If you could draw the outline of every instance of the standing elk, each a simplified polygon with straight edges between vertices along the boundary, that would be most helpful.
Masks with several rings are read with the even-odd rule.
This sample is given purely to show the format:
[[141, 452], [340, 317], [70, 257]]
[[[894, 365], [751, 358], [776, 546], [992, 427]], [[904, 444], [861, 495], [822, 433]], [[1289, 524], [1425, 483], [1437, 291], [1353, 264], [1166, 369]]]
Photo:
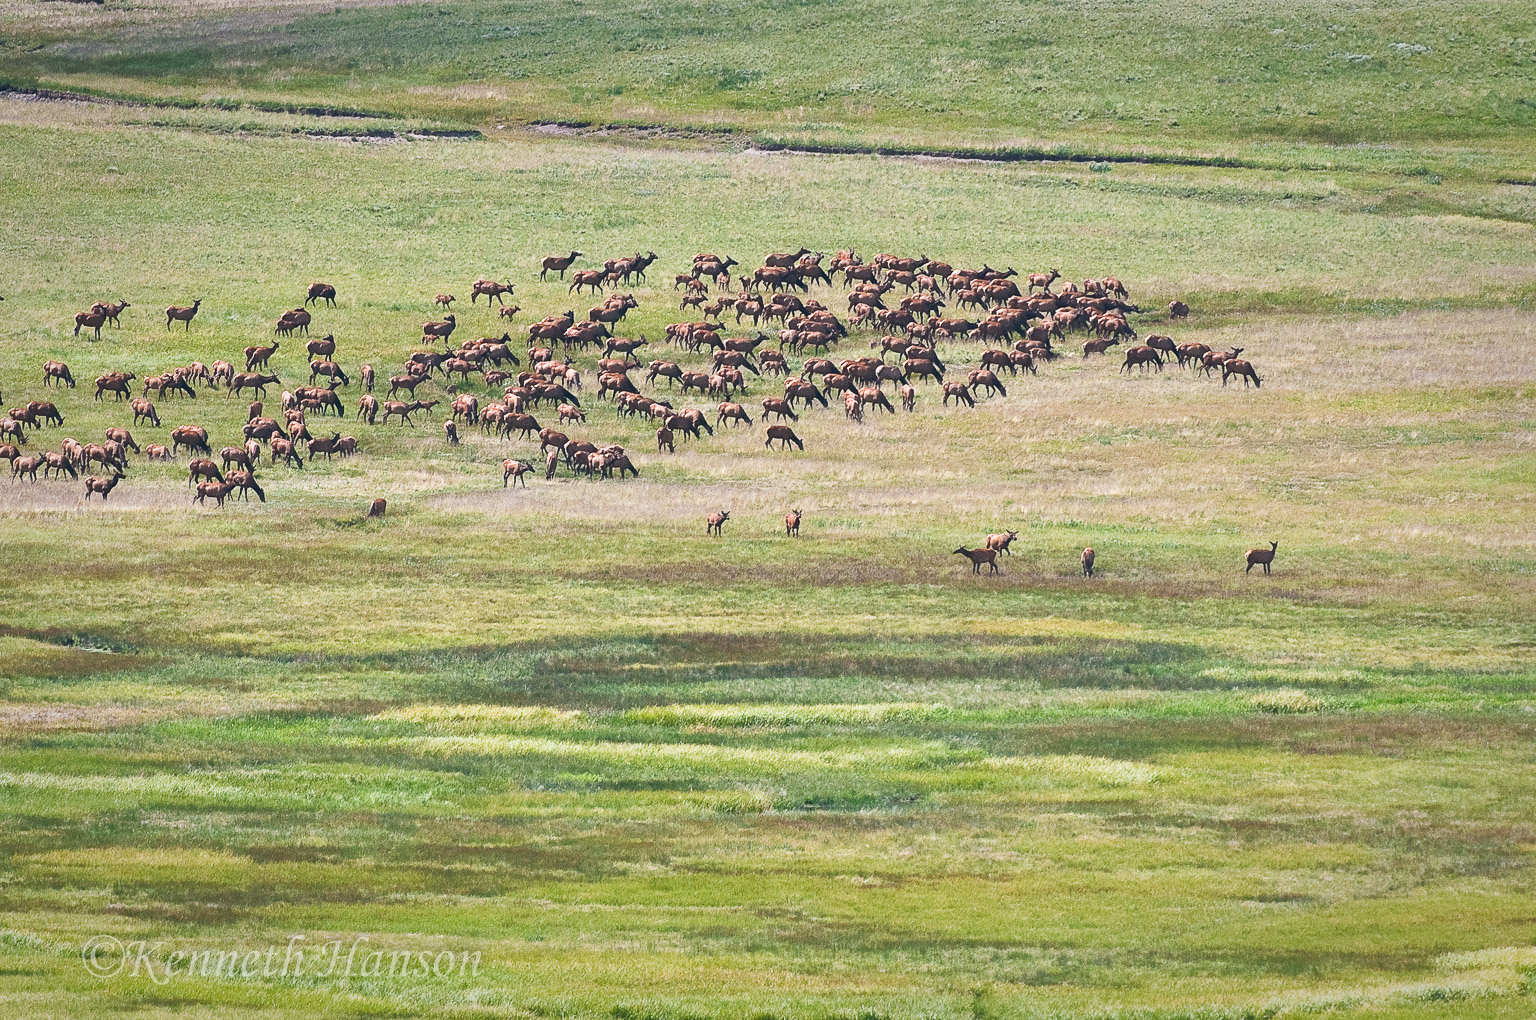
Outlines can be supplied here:
[[94, 339], [101, 340], [101, 328], [107, 320], [105, 312], [94, 309], [90, 311], [80, 312], [74, 316], [75, 326], [73, 335], [78, 336], [82, 328], [92, 328], [94, 333]]
[[109, 323], [115, 326], [120, 326], [119, 318], [122, 312], [131, 306], [128, 301], [121, 299], [116, 302], [98, 302], [92, 305], [92, 311], [102, 312]]
[[1235, 357], [1226, 359], [1222, 364], [1222, 384], [1226, 385], [1228, 378], [1235, 375], [1241, 377], [1247, 388], [1250, 378], [1255, 388], [1261, 387], [1261, 381], [1250, 362]]
[[385, 516], [388, 501], [384, 498], [375, 498], [370, 504], [367, 516], [370, 518], [381, 518]]
[[1008, 531], [1001, 534], [989, 534], [986, 539], [985, 548], [1001, 553], [1011, 554], [1011, 542], [1018, 537], [1018, 531]]
[[1182, 319], [1187, 318], [1190, 313], [1190, 308], [1186, 303], [1180, 300], [1172, 300], [1169, 305], [1169, 313], [1170, 319]]
[[486, 296], [489, 305], [491, 297], [497, 298], [498, 304], [505, 305], [505, 295], [513, 294], [513, 286], [509, 278], [505, 283], [486, 278], [480, 278], [473, 282], [471, 289], [472, 294], [471, 299], [472, 305], [476, 303], [476, 299], [482, 295]]
[[798, 536], [799, 534], [802, 517], [802, 511], [797, 508], [786, 514], [784, 520], [786, 532], [786, 537]]
[[123, 476], [119, 474], [113, 474], [106, 478], [92, 475], [85, 479], [85, 499], [88, 503], [93, 493], [99, 494], [104, 502]]
[[722, 536], [723, 525], [730, 519], [730, 511], [722, 510], [706, 515], [706, 535]]
[[1245, 574], [1251, 571], [1253, 565], [1262, 565], [1264, 574], [1269, 575], [1271, 571], [1271, 565], [1277, 552], [1278, 542], [1270, 542], [1270, 549], [1251, 549], [1246, 552], [1246, 563]]
[[325, 301], [329, 307], [335, 307], [336, 288], [330, 284], [322, 282], [314, 282], [309, 285], [306, 298], [304, 303], [306, 307], [312, 302]]
[[569, 269], [576, 259], [583, 256], [582, 252], [573, 250], [566, 256], [546, 256], [541, 259], [540, 281], [546, 280], [548, 271], [558, 271], [559, 279], [563, 280], [565, 271]]
[[1090, 578], [1094, 576], [1094, 565], [1096, 556], [1095, 551], [1090, 547], [1086, 547], [1081, 554], [1081, 564], [1083, 576]]
[[982, 565], [987, 564], [993, 574], [1000, 573], [996, 561], [998, 555], [996, 550], [990, 549], [970, 549], [963, 546], [953, 550], [953, 554], [965, 555], [971, 562], [974, 574], [980, 574]]
[[166, 328], [170, 329], [174, 321], [183, 321], [185, 331], [190, 331], [190, 323], [200, 309], [201, 299], [199, 298], [190, 306], [168, 306], [164, 309], [166, 317]]
[[504, 487], [508, 487], [510, 480], [517, 480], [525, 489], [527, 486], [525, 475], [532, 471], [532, 467], [529, 463], [513, 459], [502, 460]]

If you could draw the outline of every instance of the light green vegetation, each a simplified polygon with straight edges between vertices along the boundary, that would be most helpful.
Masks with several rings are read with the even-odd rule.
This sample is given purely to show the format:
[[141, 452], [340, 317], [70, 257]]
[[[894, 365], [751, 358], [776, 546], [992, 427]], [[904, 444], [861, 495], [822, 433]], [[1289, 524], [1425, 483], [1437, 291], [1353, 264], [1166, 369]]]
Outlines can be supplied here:
[[[0, 374], [5, 406], [54, 398], [68, 421], [30, 437], [32, 450], [129, 422], [126, 405], [91, 400], [96, 374], [238, 358], [316, 278], [336, 284], [341, 307], [314, 311], [344, 365], [397, 372], [438, 292], [456, 293], [461, 337], [502, 333], [468, 282], [511, 275], [525, 322], [594, 301], [536, 281], [538, 255], [660, 253], [623, 332], [652, 338], [680, 317], [670, 277], [706, 248], [754, 260], [804, 243], [1123, 278], [1142, 307], [1137, 329], [1246, 349], [1265, 385], [1247, 390], [1173, 368], [1141, 378], [1072, 353], [971, 411], [945, 407], [923, 383], [917, 413], [848, 423], [836, 407], [797, 422], [805, 453], [765, 452], [759, 425], [654, 454], [650, 428], [594, 400], [590, 354], [581, 356], [589, 421], [566, 431], [633, 450], [640, 479], [500, 487], [502, 457], [536, 458], [536, 444], [466, 435], [448, 448], [437, 416], [413, 429], [311, 420], [360, 438], [357, 458], [260, 470], [269, 502], [193, 508], [184, 466], [137, 459], [106, 506], [65, 480], [0, 488], [0, 1015], [602, 1017], [612, 1020], [1084, 1017], [1526, 1017], [1531, 1005], [1536, 475], [1530, 189], [1498, 184], [1524, 140], [1495, 119], [1494, 53], [1519, 16], [1448, 4], [1429, 55], [1382, 49], [1409, 38], [1408, 6], [1229, 11], [1252, 31], [1196, 50], [1157, 86], [1059, 74], [1050, 86], [1163, 105], [1210, 149], [1273, 160], [1268, 169], [1010, 164], [778, 154], [624, 137], [562, 137], [495, 127], [547, 115], [760, 125], [860, 62], [866, 6], [774, 6], [774, 18], [712, 7], [661, 17], [674, 59], [765, 74], [732, 87], [648, 85], [651, 56], [604, 40], [654, 19], [449, 4], [175, 9], [5, 7], [7, 40], [53, 39], [5, 73], [138, 96], [229, 96], [376, 109], [391, 141], [316, 140], [358, 119], [299, 112], [0, 100]], [[377, 947], [481, 952], [479, 978], [95, 979], [79, 947], [95, 933], [224, 951], [366, 936]], [[1344, 24], [1345, 47], [1463, 75], [1421, 107], [1364, 76], [1311, 81], [1332, 136], [1284, 115], [1270, 139], [1238, 86], [1194, 86], [1280, 29], [1316, 33]], [[991, 144], [1065, 105], [1043, 92], [912, 114], [958, 85], [905, 60], [867, 106], [840, 106], [830, 133]], [[997, 75], [1017, 78], [1035, 50], [1090, 54], [1106, 31], [1140, 62], [1200, 36], [1189, 5], [1103, 6], [1082, 33], [999, 50]], [[158, 401], [165, 428], [207, 426], [216, 449], [237, 439], [247, 400], [208, 390]], [[1004, 31], [956, 10], [881, 5], [903, 40], [942, 25], [936, 61]], [[1021, 533], [999, 576], [977, 578], [951, 549], [1009, 527]], [[537, 62], [515, 35], [478, 41], [479, 24], [561, 24], [574, 26]], [[100, 342], [69, 337], [74, 311], [116, 297], [134, 304]], [[1394, 140], [1394, 150], [1327, 148], [1331, 173], [1290, 170], [1332, 137]], [[1138, 124], [1086, 117], [1096, 147], [1129, 144]], [[285, 387], [307, 381], [301, 337], [273, 359]], [[1281, 542], [1273, 577], [1242, 574], [1244, 549]], [[165, 331], [161, 307], [205, 300], [191, 331]], [[467, 124], [488, 130], [478, 141], [404, 140], [408, 134]], [[69, 361], [80, 389], [43, 390], [39, 365]], [[512, 54], [526, 76], [472, 94]], [[732, 509], [723, 539], [704, 537], [703, 514]], [[956, 371], [976, 364], [974, 343], [942, 348]], [[805, 509], [802, 538], [783, 537], [782, 513]], [[1082, 547], [1098, 550], [1100, 577], [1077, 576]], [[1406, 171], [1410, 160], [1448, 169], [1442, 184]], [[851, 46], [805, 47], [805, 24]], [[1174, 296], [1195, 307], [1187, 324], [1161, 313]], [[832, 355], [866, 351], [867, 330]], [[1043, 23], [1083, 19], [1062, 4]]]

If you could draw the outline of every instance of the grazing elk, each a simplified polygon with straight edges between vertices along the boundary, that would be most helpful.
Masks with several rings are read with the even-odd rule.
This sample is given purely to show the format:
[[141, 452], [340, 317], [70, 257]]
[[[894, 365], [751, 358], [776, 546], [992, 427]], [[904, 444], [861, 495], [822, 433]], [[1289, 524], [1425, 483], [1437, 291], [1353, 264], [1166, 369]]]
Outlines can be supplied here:
[[1242, 378], [1246, 389], [1251, 378], [1254, 388], [1260, 388], [1261, 381], [1250, 362], [1235, 357], [1226, 359], [1222, 364], [1222, 382], [1225, 387], [1229, 377], [1236, 375]]
[[384, 498], [375, 498], [370, 504], [367, 516], [370, 518], [381, 518], [385, 515], [387, 507], [387, 500]]
[[798, 450], [804, 451], [804, 446], [803, 442], [790, 427], [781, 425], [772, 425], [767, 428], [766, 432], [765, 447], [771, 448], [773, 443], [777, 441], [781, 443], [781, 449], [787, 449], [792, 442]]
[[75, 381], [67, 364], [59, 361], [46, 361], [43, 366], [43, 385], [48, 386], [51, 380], [53, 385], [67, 385], [71, 389], [75, 388]]
[[1246, 552], [1246, 563], [1245, 574], [1251, 571], [1253, 565], [1261, 565], [1265, 575], [1271, 574], [1271, 565], [1277, 552], [1278, 542], [1270, 542], [1270, 549], [1251, 549]]

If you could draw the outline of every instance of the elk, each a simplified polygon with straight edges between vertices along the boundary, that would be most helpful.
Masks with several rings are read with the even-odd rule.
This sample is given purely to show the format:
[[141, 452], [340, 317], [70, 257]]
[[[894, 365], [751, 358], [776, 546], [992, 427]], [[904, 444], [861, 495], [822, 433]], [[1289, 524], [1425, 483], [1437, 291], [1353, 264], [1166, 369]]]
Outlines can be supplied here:
[[78, 473], [71, 458], [65, 453], [53, 451], [46, 451], [41, 454], [44, 459], [43, 473], [46, 480], [50, 471], [58, 474], [67, 474], [72, 478], [78, 478]]
[[43, 384], [47, 387], [52, 379], [53, 386], [67, 384], [71, 389], [75, 388], [75, 382], [67, 364], [59, 361], [46, 361], [43, 366]]
[[332, 455], [337, 452], [341, 441], [341, 436], [339, 432], [333, 432], [333, 436], [329, 439], [310, 439], [308, 446], [309, 457], [312, 462], [318, 454], [324, 454], [327, 460], [331, 459]]
[[183, 321], [185, 330], [189, 332], [191, 321], [200, 309], [201, 299], [196, 299], [192, 306], [168, 306], [164, 309], [166, 317], [166, 328], [170, 329], [174, 321]]
[[101, 328], [107, 320], [106, 312], [94, 310], [78, 313], [74, 316], [75, 326], [73, 335], [78, 336], [82, 328], [92, 328], [94, 332], [94, 339], [101, 340]]
[[975, 401], [967, 385], [956, 381], [945, 381], [942, 385], [943, 395], [943, 404], [947, 406], [952, 396], [958, 403], [962, 403], [969, 407], [975, 407]]
[[26, 476], [31, 482], [36, 482], [38, 469], [45, 463], [44, 458], [40, 455], [29, 455], [12, 458], [12, 475], [13, 481], [19, 476]]
[[27, 405], [27, 411], [36, 419], [49, 421], [61, 426], [64, 422], [64, 418], [53, 403], [48, 401], [30, 401]]
[[334, 335], [329, 334], [323, 338], [307, 341], [306, 350], [311, 359], [332, 357], [336, 349]]
[[387, 500], [384, 498], [375, 498], [370, 504], [367, 516], [370, 518], [381, 518], [385, 515], [387, 507]]
[[1251, 571], [1253, 565], [1261, 565], [1265, 575], [1271, 574], [1271, 565], [1277, 552], [1278, 542], [1270, 542], [1270, 549], [1249, 549], [1246, 554], [1246, 565], [1245, 574]]
[[450, 309], [452, 304], [457, 299], [453, 294], [440, 293], [434, 296], [433, 302], [435, 306], [442, 307], [445, 311]]
[[216, 479], [223, 482], [225, 479], [218, 465], [210, 459], [200, 458], [189, 461], [188, 465], [189, 473], [188, 487], [199, 479]]
[[311, 384], [315, 381], [317, 377], [323, 375], [330, 379], [333, 386], [338, 383], [343, 386], [350, 386], [350, 379], [337, 362], [328, 360], [319, 360], [310, 362], [311, 374]]
[[256, 480], [254, 470], [242, 470], [230, 471], [226, 476], [226, 483], [230, 485], [232, 490], [238, 488], [242, 498], [248, 501], [250, 492], [255, 492], [261, 502], [265, 503], [265, 492]]
[[476, 303], [476, 299], [482, 295], [487, 296], [488, 306], [492, 296], [496, 298], [499, 304], [505, 305], [505, 295], [513, 294], [513, 286], [509, 278], [505, 283], [486, 278], [476, 279], [472, 285], [472, 305]]
[[456, 317], [451, 313], [444, 316], [443, 320], [423, 323], [422, 328], [423, 335], [430, 337], [448, 338], [456, 327]]
[[92, 311], [101, 312], [109, 323], [115, 326], [120, 326], [119, 317], [124, 310], [132, 305], [127, 301], [121, 299], [116, 302], [100, 302], [93, 304]]
[[1168, 306], [1170, 319], [1180, 319], [1187, 318], [1190, 312], [1189, 306], [1184, 302], [1180, 300], [1172, 300]]
[[144, 450], [145, 457], [150, 460], [170, 460], [172, 457], [172, 450], [161, 444], [147, 444]]
[[289, 336], [296, 332], [301, 332], [307, 335], [312, 318], [309, 312], [301, 307], [281, 313], [273, 331], [279, 336]]
[[722, 536], [723, 525], [730, 519], [730, 511], [722, 510], [706, 515], [706, 535]]
[[1018, 537], [1018, 531], [1008, 531], [1000, 534], [989, 534], [986, 539], [985, 548], [998, 553], [1006, 553], [1011, 555], [1011, 542]]
[[414, 422], [410, 418], [411, 414], [419, 410], [427, 412], [430, 417], [430, 409], [437, 404], [438, 400], [424, 401], [414, 400], [408, 403], [399, 401], [388, 401], [383, 404], [384, 412], [383, 424], [387, 425], [391, 417], [396, 416], [400, 417], [405, 424], [413, 426]]
[[105, 438], [137, 453], [142, 451], [128, 429], [117, 427], [109, 427], [104, 432]]
[[514, 304], [509, 306], [503, 305], [498, 310], [498, 318], [503, 318], [507, 319], [509, 323], [513, 321], [517, 313], [523, 310], [520, 305]]
[[318, 302], [324, 300], [328, 306], [335, 307], [335, 301], [336, 291], [335, 287], [327, 283], [321, 282], [314, 282], [309, 285], [304, 305], [308, 306], [311, 302]]
[[1094, 576], [1095, 551], [1090, 547], [1086, 547], [1081, 554], [1081, 564], [1083, 576], [1090, 578]]
[[1159, 352], [1150, 346], [1140, 345], [1127, 349], [1121, 371], [1128, 373], [1132, 367], [1139, 366], [1144, 374], [1148, 364], [1154, 365], [1160, 373], [1162, 369], [1163, 362]]
[[786, 537], [798, 536], [802, 518], [802, 514], [801, 510], [797, 508], [786, 514], [784, 520], [786, 532]]
[[269, 384], [280, 384], [280, 380], [276, 374], [266, 374], [250, 372], [236, 374], [232, 377], [230, 385], [230, 393], [238, 395], [243, 389], [253, 389], [258, 397], [266, 397], [265, 387]]
[[460, 441], [456, 425], [453, 420], [447, 420], [443, 422], [445, 434], [447, 441], [451, 445], [459, 445]]
[[894, 414], [895, 410], [883, 392], [879, 387], [866, 387], [858, 390], [858, 399], [862, 405], [872, 405], [882, 408], [888, 412]]
[[978, 549], [970, 549], [963, 546], [953, 550], [953, 554], [965, 555], [971, 561], [973, 574], [980, 574], [982, 564], [990, 566], [990, 573], [997, 574], [999, 570], [996, 561], [998, 554], [996, 550], [988, 548]]
[[581, 252], [573, 250], [566, 256], [546, 256], [541, 259], [540, 281], [546, 280], [548, 271], [558, 271], [559, 279], [563, 280], [565, 271], [571, 267], [576, 259], [583, 256]]
[[270, 359], [279, 349], [281, 341], [279, 340], [269, 346], [255, 345], [247, 346], [244, 350], [246, 361], [246, 371], [249, 372], [259, 368], [267, 367]]
[[1241, 377], [1246, 388], [1250, 379], [1256, 389], [1261, 386], [1261, 381], [1250, 362], [1237, 358], [1228, 358], [1222, 364], [1222, 382], [1224, 387], [1229, 377], [1235, 375]]
[[799, 417], [794, 410], [790, 401], [780, 398], [764, 398], [762, 402], [765, 418], [770, 414], [777, 415], [781, 421], [787, 418], [792, 421], [798, 421]]
[[900, 390], [900, 394], [904, 411], [911, 412], [915, 410], [916, 392], [915, 387], [909, 384], [903, 384]]
[[804, 446], [803, 442], [790, 427], [781, 425], [772, 425], [767, 428], [767, 437], [765, 441], [765, 447], [771, 448], [772, 443], [778, 440], [781, 444], [781, 449], [787, 449], [792, 442], [798, 450], [804, 451]]
[[171, 436], [173, 440], [173, 453], [179, 452], [180, 446], [186, 446], [190, 452], [202, 452], [206, 454], [211, 454], [206, 430], [198, 426], [191, 426], [179, 426], [171, 432]]
[[206, 498], [211, 497], [216, 500], [216, 505], [221, 508], [224, 506], [225, 499], [235, 487], [234, 483], [226, 480], [219, 482], [200, 482], [197, 486], [196, 493], [193, 498], [193, 503], [205, 503]]
[[532, 471], [532, 467], [529, 463], [514, 459], [504, 459], [502, 463], [504, 488], [508, 487], [510, 481], [519, 481], [523, 487], [528, 487], [524, 476]]
[[123, 476], [119, 474], [113, 474], [108, 477], [90, 476], [85, 479], [85, 498], [88, 503], [92, 493], [100, 494], [104, 503]]

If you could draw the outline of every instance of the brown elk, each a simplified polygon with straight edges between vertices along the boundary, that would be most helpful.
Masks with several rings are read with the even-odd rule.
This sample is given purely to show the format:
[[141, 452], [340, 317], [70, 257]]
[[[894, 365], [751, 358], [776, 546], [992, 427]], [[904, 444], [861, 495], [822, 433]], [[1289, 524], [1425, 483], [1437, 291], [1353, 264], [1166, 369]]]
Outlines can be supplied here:
[[855, 423], [862, 424], [864, 420], [863, 407], [856, 393], [846, 391], [843, 395], [846, 417]]
[[[350, 379], [338, 363], [330, 360], [317, 360], [310, 363], [312, 384], [321, 374], [330, 380], [333, 387], [338, 383], [343, 386], [350, 386]], [[452, 362], [444, 362], [445, 369]], [[467, 382], [467, 371], [465, 377]]]
[[1271, 574], [1271, 565], [1277, 552], [1278, 542], [1270, 542], [1270, 549], [1249, 549], [1246, 554], [1246, 565], [1245, 574], [1249, 572], [1254, 565], [1261, 565], [1265, 575]]
[[247, 346], [244, 350], [247, 373], [256, 369], [267, 367], [271, 357], [276, 353], [280, 346], [280, 339], [269, 346], [257, 345]]
[[37, 482], [37, 471], [46, 463], [43, 455], [28, 455], [12, 458], [12, 477], [13, 481], [19, 476], [24, 476], [33, 482]]
[[858, 399], [862, 405], [874, 405], [894, 414], [896, 410], [879, 387], [865, 387], [858, 390]]
[[193, 306], [166, 306], [165, 311], [167, 329], [171, 328], [173, 321], [183, 321], [185, 330], [189, 331], [191, 321], [200, 309], [201, 299], [195, 299]]
[[72, 458], [65, 453], [54, 451], [45, 451], [41, 454], [44, 459], [43, 475], [46, 480], [50, 472], [57, 474], [67, 474], [72, 478], [78, 478], [78, 473]]
[[1081, 563], [1083, 576], [1090, 578], [1094, 576], [1094, 565], [1096, 556], [1095, 551], [1090, 547], [1086, 547], [1081, 554]]
[[29, 414], [39, 421], [44, 420], [52, 422], [57, 425], [61, 425], [65, 422], [62, 415], [58, 410], [55, 404], [49, 401], [28, 401], [27, 410]]
[[1048, 274], [1042, 273], [1031, 273], [1028, 277], [1028, 289], [1031, 293], [1038, 289], [1045, 294], [1050, 295], [1050, 285], [1061, 276], [1059, 269], [1051, 269]]
[[334, 355], [336, 348], [335, 340], [333, 335], [329, 334], [323, 338], [311, 340], [306, 343], [306, 351], [311, 359], [324, 358], [329, 358]]
[[190, 452], [202, 452], [206, 454], [211, 454], [207, 431], [201, 427], [188, 425], [178, 427], [172, 431], [171, 436], [173, 440], [173, 452], [179, 452], [180, 446], [186, 446]]
[[745, 411], [741, 404], [732, 402], [720, 402], [717, 407], [717, 426], [730, 419], [733, 423], [739, 420], [750, 427], [754, 422], [749, 413]]
[[117, 443], [126, 449], [130, 449], [137, 454], [142, 451], [128, 429], [120, 427], [109, 427], [104, 430], [104, 436], [108, 441]]
[[206, 499], [210, 497], [214, 498], [218, 507], [222, 508], [226, 498], [235, 487], [234, 483], [227, 480], [219, 482], [199, 482], [193, 499], [193, 503], [205, 503]]
[[706, 515], [706, 535], [722, 536], [723, 525], [730, 519], [730, 511], [722, 510]]
[[133, 424], [138, 425], [141, 420], [150, 422], [153, 427], [160, 427], [160, 420], [154, 404], [149, 400], [142, 398], [131, 398], [131, 405], [134, 415]]
[[45, 386], [49, 385], [51, 379], [53, 385], [60, 385], [67, 384], [71, 389], [75, 388], [75, 381], [67, 364], [59, 361], [46, 361], [43, 366], [43, 382]]
[[296, 466], [301, 469], [304, 467], [304, 461], [293, 440], [275, 434], [270, 441], [271, 463], [275, 465], [280, 458], [288, 465]]
[[244, 389], [253, 389], [258, 397], [265, 397], [265, 387], [270, 384], [280, 384], [280, 380], [276, 374], [266, 374], [251, 372], [234, 374], [230, 384], [230, 393], [237, 395]]
[[1209, 351], [1202, 356], [1201, 363], [1205, 374], [1208, 378], [1211, 371], [1222, 366], [1227, 362], [1243, 352], [1244, 348], [1234, 347], [1225, 352]]
[[509, 279], [504, 283], [486, 278], [482, 278], [475, 280], [471, 287], [472, 295], [471, 300], [473, 305], [481, 294], [487, 297], [488, 305], [492, 297], [496, 298], [499, 304], [505, 305], [505, 295], [513, 294], [513, 286]]
[[1159, 373], [1162, 369], [1163, 362], [1159, 352], [1150, 346], [1139, 345], [1127, 349], [1121, 371], [1128, 373], [1132, 367], [1140, 367], [1144, 374], [1147, 365], [1154, 365]]
[[385, 515], [387, 507], [387, 500], [384, 498], [377, 498], [371, 501], [367, 515], [370, 518], [381, 518]]
[[546, 280], [548, 271], [558, 271], [559, 279], [563, 280], [565, 271], [569, 269], [577, 258], [582, 257], [584, 253], [573, 250], [566, 256], [546, 256], [541, 259], [540, 281]]
[[94, 493], [100, 495], [104, 503], [111, 492], [121, 480], [123, 476], [119, 474], [113, 474], [105, 478], [93, 475], [86, 478], [84, 492], [86, 501], [89, 502], [90, 496]]
[[916, 388], [909, 384], [903, 384], [900, 389], [900, 393], [903, 409], [906, 411], [911, 412], [915, 410]]
[[261, 502], [265, 502], [265, 492], [256, 479], [253, 469], [231, 471], [227, 473], [225, 481], [232, 489], [239, 489], [241, 498], [248, 501], [250, 493], [254, 492]]
[[510, 323], [514, 320], [517, 313], [523, 310], [520, 305], [514, 304], [509, 306], [505, 304], [498, 309], [498, 318], [504, 318]]
[[988, 548], [984, 549], [970, 549], [963, 546], [953, 550], [953, 554], [958, 554], [966, 556], [972, 564], [973, 574], [980, 574], [982, 564], [990, 566], [990, 572], [994, 574], [1000, 573], [996, 562], [998, 554], [996, 550]]
[[765, 419], [769, 414], [777, 415], [781, 421], [786, 418], [792, 421], [798, 421], [799, 417], [794, 410], [792, 404], [786, 399], [769, 397], [762, 400]]
[[94, 310], [78, 313], [74, 316], [75, 326], [73, 335], [78, 336], [82, 328], [92, 328], [94, 333], [94, 339], [101, 340], [101, 329], [107, 320], [106, 312]]
[[216, 479], [220, 481], [226, 480], [218, 465], [210, 459], [200, 458], [189, 461], [188, 465], [189, 473], [188, 487], [199, 479]]
[[311, 302], [325, 301], [328, 306], [335, 307], [336, 288], [325, 282], [314, 282], [309, 285], [304, 305], [308, 306]]
[[425, 322], [422, 326], [423, 336], [437, 337], [445, 339], [450, 336], [456, 327], [456, 317], [451, 313], [444, 316], [443, 320]]
[[527, 487], [525, 475], [532, 471], [532, 466], [526, 462], [514, 459], [502, 460], [504, 488], [513, 480], [519, 481], [523, 487]]
[[333, 432], [333, 436], [329, 439], [311, 439], [308, 444], [309, 459], [313, 461], [317, 455], [324, 454], [328, 462], [334, 453], [338, 452], [341, 440], [340, 432]]
[[296, 308], [282, 313], [275, 324], [274, 333], [280, 336], [290, 336], [296, 332], [300, 332], [307, 335], [312, 318], [311, 314], [303, 308]]
[[959, 403], [962, 403], [969, 407], [975, 407], [975, 400], [966, 384], [956, 381], [945, 381], [942, 385], [943, 395], [943, 403], [946, 407], [952, 397]]
[[989, 394], [1007, 396], [1007, 391], [993, 372], [987, 369], [977, 369], [968, 372], [968, 383], [976, 391], [986, 388]]
[[399, 416], [405, 424], [413, 427], [414, 423], [409, 416], [418, 410], [426, 412], [430, 418], [430, 409], [437, 404], [438, 400], [424, 401], [414, 400], [410, 402], [386, 401], [383, 405], [384, 411], [383, 424], [387, 425], [391, 417]]
[[799, 535], [802, 516], [801, 510], [797, 508], [786, 514], [784, 520], [786, 531], [786, 537], [791, 537]]
[[773, 442], [777, 441], [781, 443], [781, 449], [787, 449], [792, 442], [798, 450], [804, 451], [804, 446], [803, 442], [790, 427], [781, 425], [773, 425], [768, 427], [766, 432], [765, 447], [771, 448]]
[[1180, 300], [1172, 300], [1169, 305], [1169, 315], [1171, 319], [1182, 319], [1188, 317], [1190, 310], [1189, 306], [1184, 302]]
[[440, 293], [434, 296], [433, 301], [434, 305], [441, 307], [446, 311], [451, 308], [452, 303], [457, 300], [453, 294]]
[[986, 539], [985, 548], [1001, 553], [1011, 554], [1011, 542], [1018, 537], [1018, 531], [1008, 531], [1000, 534], [989, 534]]
[[92, 311], [103, 313], [108, 322], [115, 326], [120, 326], [119, 318], [122, 312], [132, 305], [127, 301], [121, 299], [116, 302], [98, 302], [92, 305]]
[[147, 459], [154, 460], [170, 460], [172, 457], [172, 451], [167, 447], [161, 444], [148, 444], [144, 449], [144, 454]]
[[1225, 360], [1222, 364], [1222, 382], [1224, 387], [1229, 377], [1235, 375], [1241, 377], [1246, 388], [1250, 378], [1255, 388], [1261, 387], [1261, 381], [1250, 362], [1234, 357]]

